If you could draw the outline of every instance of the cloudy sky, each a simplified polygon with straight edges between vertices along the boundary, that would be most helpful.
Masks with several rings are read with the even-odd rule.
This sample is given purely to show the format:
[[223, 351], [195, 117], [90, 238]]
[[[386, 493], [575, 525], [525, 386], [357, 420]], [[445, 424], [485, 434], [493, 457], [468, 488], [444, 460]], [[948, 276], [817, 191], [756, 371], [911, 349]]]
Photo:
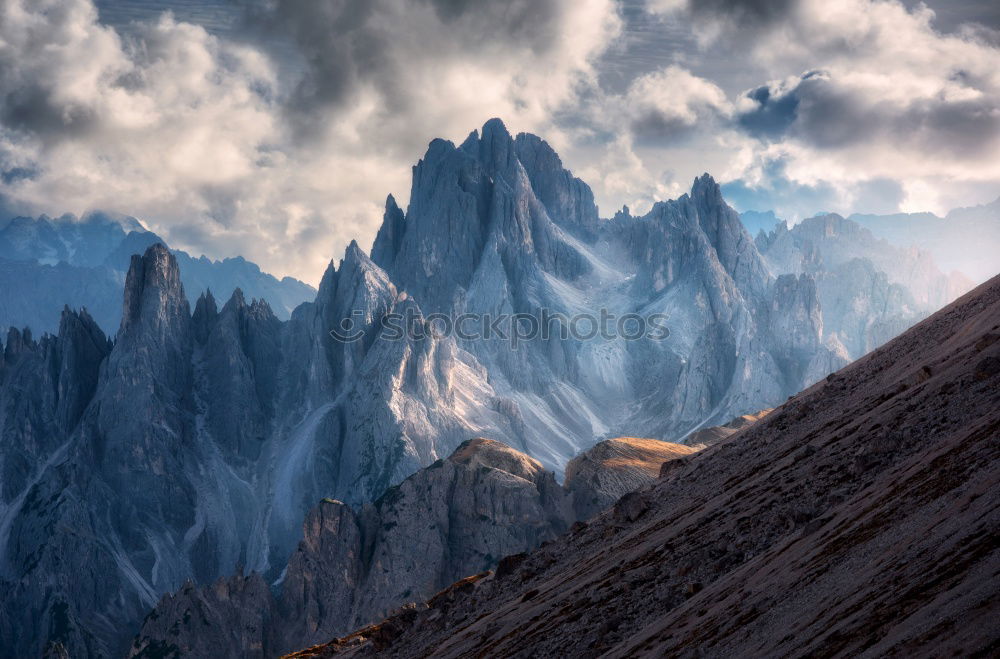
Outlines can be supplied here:
[[704, 170], [714, 174], [737, 209], [774, 210], [791, 221], [823, 210], [842, 212], [935, 211], [984, 203], [1000, 197], [1000, 9], [990, 0], [915, 2], [856, 0], [480, 0], [0, 0], [0, 222], [14, 214], [77, 213], [96, 208], [136, 215], [176, 247], [217, 258], [241, 254], [279, 275], [292, 275], [315, 284], [329, 259], [339, 257], [350, 238], [371, 244], [387, 192], [406, 204], [411, 167], [434, 136], [460, 140], [490, 117], [500, 116], [512, 132], [533, 131], [554, 144], [567, 166], [593, 186], [604, 216], [625, 204], [641, 212], [657, 199], [676, 197]]

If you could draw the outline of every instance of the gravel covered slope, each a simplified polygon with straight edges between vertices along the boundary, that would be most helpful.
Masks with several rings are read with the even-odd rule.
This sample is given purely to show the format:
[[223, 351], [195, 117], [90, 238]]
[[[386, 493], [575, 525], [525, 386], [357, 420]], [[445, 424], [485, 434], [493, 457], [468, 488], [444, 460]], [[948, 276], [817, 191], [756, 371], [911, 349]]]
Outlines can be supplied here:
[[1000, 277], [996, 277], [890, 343], [807, 390], [733, 438], [693, 455], [664, 464], [661, 479], [651, 488], [623, 497], [611, 510], [530, 554], [504, 558], [496, 571], [458, 582], [425, 605], [407, 608], [385, 622], [296, 656], [368, 655], [401, 656], [710, 656], [986, 656], [1000, 649], [998, 613], [1000, 450]]

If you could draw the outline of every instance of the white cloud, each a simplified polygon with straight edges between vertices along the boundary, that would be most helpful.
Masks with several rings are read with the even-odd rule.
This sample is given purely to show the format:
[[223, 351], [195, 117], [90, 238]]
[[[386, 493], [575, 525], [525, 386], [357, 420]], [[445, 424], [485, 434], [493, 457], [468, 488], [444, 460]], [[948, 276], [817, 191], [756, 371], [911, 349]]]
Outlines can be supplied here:
[[[743, 126], [765, 142], [757, 149], [757, 161], [770, 155], [782, 160], [784, 176], [805, 186], [823, 183], [840, 190], [853, 190], [866, 181], [888, 178], [899, 180], [906, 191], [902, 205], [927, 204], [922, 210], [944, 211], [945, 187], [994, 182], [1000, 187], [1000, 49], [974, 29], [943, 35], [933, 28], [934, 12], [921, 4], [911, 11], [898, 1], [845, 0], [831, 3], [820, 0], [799, 0], [779, 14], [770, 14], [756, 24], [751, 38], [726, 31], [727, 21], [709, 13], [704, 22], [714, 27], [720, 48], [736, 39], [746, 56], [771, 73], [772, 81], [735, 101]], [[751, 2], [712, 2], [708, 5], [745, 6], [760, 4]], [[840, 201], [848, 206], [854, 197], [845, 192]], [[928, 195], [930, 189], [942, 190], [940, 195]]]
[[636, 138], [645, 141], [660, 141], [668, 143], [681, 139], [697, 125], [710, 123], [716, 118], [728, 116], [731, 112], [731, 106], [722, 90], [711, 82], [693, 75], [688, 71], [676, 65], [671, 65], [660, 71], [641, 76], [632, 82], [622, 100], [623, 110], [631, 119], [631, 129]]

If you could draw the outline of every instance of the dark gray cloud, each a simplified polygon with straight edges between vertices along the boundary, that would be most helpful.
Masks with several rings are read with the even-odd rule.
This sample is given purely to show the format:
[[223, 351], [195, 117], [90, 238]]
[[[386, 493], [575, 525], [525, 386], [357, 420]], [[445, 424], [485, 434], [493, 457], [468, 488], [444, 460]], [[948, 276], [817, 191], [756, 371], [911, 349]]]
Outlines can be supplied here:
[[297, 115], [309, 114], [317, 107], [335, 107], [350, 99], [362, 78], [391, 75], [387, 36], [368, 25], [379, 3], [366, 0], [311, 1], [307, 0], [278, 0], [274, 4], [265, 6], [254, 4], [247, 7], [246, 24], [252, 35], [261, 38], [262, 44], [280, 47], [292, 44], [306, 64], [287, 106]]
[[900, 116], [890, 110], [880, 117], [880, 122], [885, 132], [897, 140], [912, 140], [928, 155], [946, 154], [956, 158], [971, 158], [976, 159], [996, 153], [1000, 140], [1000, 109], [994, 96], [985, 95], [980, 97], [953, 101], [940, 98], [924, 99], [914, 103]]
[[8, 185], [16, 183], [20, 181], [35, 179], [40, 174], [36, 168], [15, 166], [8, 169], [0, 170], [0, 182]]
[[704, 20], [704, 19], [721, 20], [740, 26], [744, 29], [753, 28], [768, 27], [785, 20], [798, 3], [798, 0], [690, 0], [687, 5], [687, 9], [695, 19]]
[[682, 118], [665, 114], [654, 109], [651, 109], [640, 114], [631, 121], [630, 128], [635, 140], [646, 146], [673, 146], [684, 142], [695, 135], [697, 127], [690, 122]]
[[[820, 149], [839, 149], [874, 140], [879, 140], [954, 158], [979, 158], [995, 150], [1000, 139], [1000, 115], [995, 100], [989, 92], [968, 85], [969, 94], [956, 98], [940, 93], [928, 98], [915, 98], [904, 103], [873, 98], [867, 90], [858, 89], [825, 72], [810, 72], [789, 88], [779, 83], [757, 87], [746, 94], [755, 106], [736, 117], [738, 125], [754, 137], [774, 141], [791, 138]], [[953, 80], [972, 83], [969, 77], [957, 76]]]
[[799, 101], [798, 96], [792, 93], [780, 95], [773, 95], [771, 89], [767, 84], [756, 88], [746, 93], [746, 97], [757, 104], [752, 110], [740, 114], [737, 118], [738, 123], [748, 132], [752, 135], [760, 137], [780, 137], [786, 132], [795, 120]]
[[[462, 18], [470, 18], [482, 28], [487, 26], [479, 23], [484, 15], [499, 19], [492, 27], [500, 32], [499, 36], [520, 44], [526, 44], [536, 48], [544, 48], [554, 35], [552, 31], [561, 10], [561, 3], [545, 0], [511, 0], [505, 3], [498, 3], [493, 0], [418, 0], [431, 5], [441, 19], [450, 24]], [[501, 13], [497, 14], [496, 9], [498, 4], [506, 5]]]
[[48, 143], [62, 138], [79, 136], [91, 131], [99, 121], [91, 107], [57, 98], [57, 90], [53, 83], [56, 72], [52, 71], [46, 76], [21, 76], [19, 62], [0, 54], [0, 124], [9, 129], [26, 132], [38, 136]]
[[[935, 11], [934, 27], [944, 32], [953, 32], [965, 25], [976, 24], [995, 30], [1000, 30], [1000, 4], [993, 0], [933, 0], [925, 3]], [[922, 0], [905, 0], [907, 6], [915, 6]]]

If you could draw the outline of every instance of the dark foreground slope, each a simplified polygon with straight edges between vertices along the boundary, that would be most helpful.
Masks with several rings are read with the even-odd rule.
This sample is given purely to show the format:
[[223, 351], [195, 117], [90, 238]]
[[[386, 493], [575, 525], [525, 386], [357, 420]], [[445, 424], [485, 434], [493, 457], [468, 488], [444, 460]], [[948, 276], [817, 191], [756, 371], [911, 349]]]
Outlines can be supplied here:
[[1000, 650], [998, 589], [1000, 509], [1000, 277], [996, 277], [875, 352], [798, 395], [751, 428], [696, 455], [666, 463], [655, 486], [623, 497], [610, 511], [528, 555], [505, 558], [496, 571], [460, 582], [423, 605], [404, 610], [387, 621], [297, 656], [363, 655], [614, 656], [988, 656]]

